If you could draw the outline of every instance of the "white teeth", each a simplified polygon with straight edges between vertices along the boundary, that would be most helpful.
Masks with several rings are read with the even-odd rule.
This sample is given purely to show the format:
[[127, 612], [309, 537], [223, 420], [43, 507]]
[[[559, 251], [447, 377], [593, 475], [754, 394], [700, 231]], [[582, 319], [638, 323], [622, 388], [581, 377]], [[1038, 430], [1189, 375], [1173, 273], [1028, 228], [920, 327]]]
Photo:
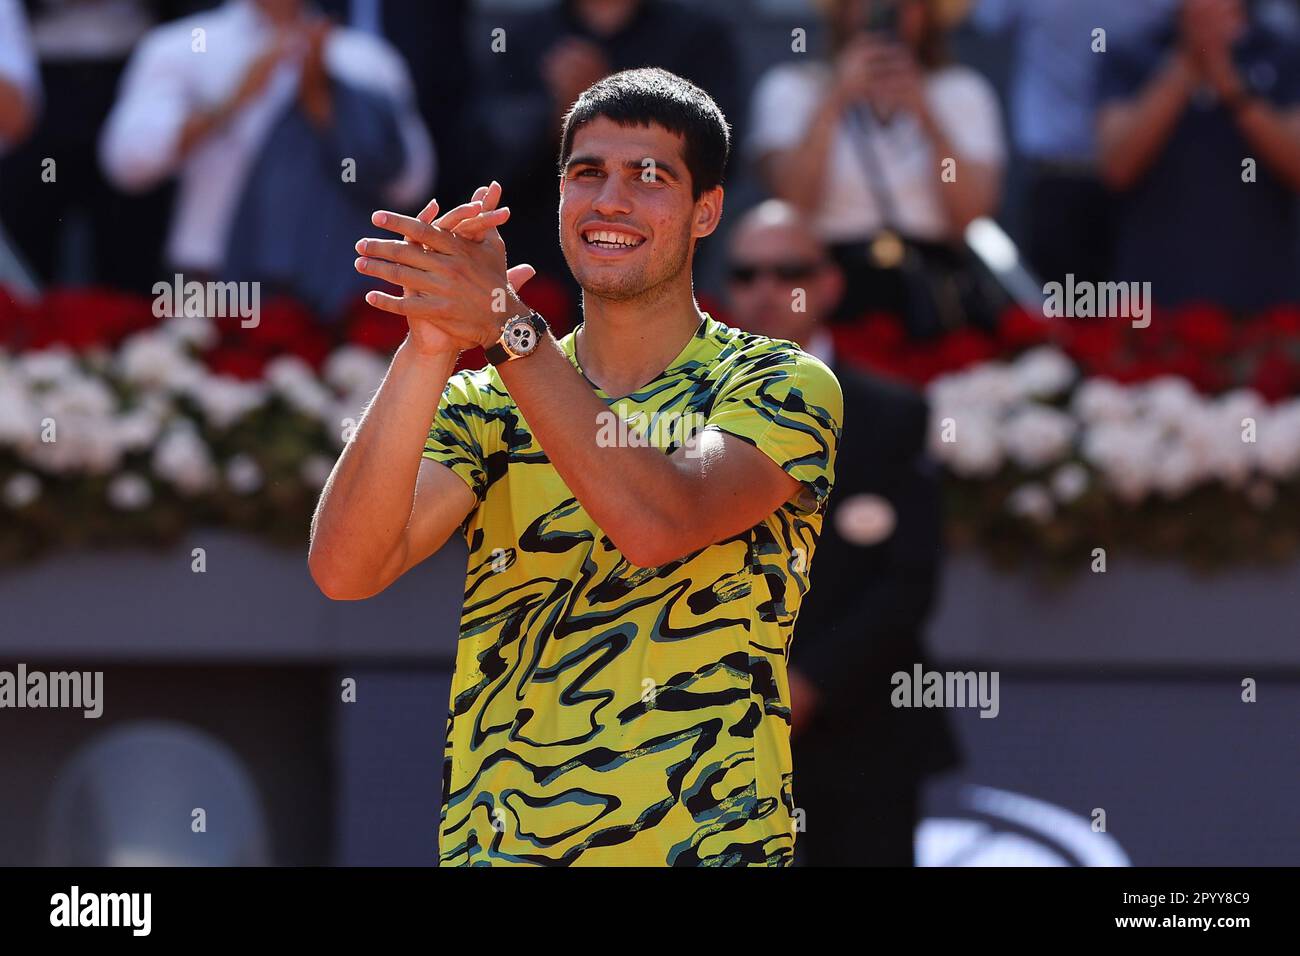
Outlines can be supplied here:
[[634, 247], [640, 245], [643, 240], [625, 233], [602, 230], [587, 232], [585, 237], [587, 242], [607, 247]]

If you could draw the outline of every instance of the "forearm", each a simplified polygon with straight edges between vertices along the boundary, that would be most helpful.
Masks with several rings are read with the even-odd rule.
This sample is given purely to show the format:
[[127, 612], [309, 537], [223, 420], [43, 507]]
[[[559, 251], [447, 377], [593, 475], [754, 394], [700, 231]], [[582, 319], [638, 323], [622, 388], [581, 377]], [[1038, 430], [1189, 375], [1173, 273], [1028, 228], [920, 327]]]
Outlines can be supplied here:
[[411, 518], [422, 451], [442, 393], [458, 358], [454, 352], [430, 356], [415, 351], [409, 338], [400, 346], [378, 391], [355, 430], [326, 484], [313, 520], [309, 561], [314, 579], [333, 597], [366, 597], [383, 589], [406, 568], [408, 542], [405, 533]]
[[1262, 101], [1251, 101], [1236, 111], [1237, 124], [1243, 135], [1259, 154], [1264, 164], [1292, 190], [1300, 192], [1300, 111], [1285, 113]]
[[28, 99], [20, 87], [0, 78], [0, 139], [12, 144], [24, 139], [32, 126], [33, 116]]
[[841, 105], [836, 97], [827, 95], [819, 108], [803, 139], [796, 147], [774, 153], [764, 165], [766, 185], [775, 196], [788, 201], [806, 213], [814, 213], [825, 187], [829, 152], [841, 115]]
[[1179, 54], [1171, 58], [1164, 68], [1139, 96], [1131, 102], [1111, 106], [1103, 110], [1098, 128], [1098, 145], [1102, 176], [1112, 188], [1125, 189], [1131, 186], [1152, 164], [1168, 140], [1187, 106], [1195, 83], [1194, 71], [1185, 55]]
[[930, 143], [937, 165], [950, 158], [955, 162], [954, 177], [945, 180], [940, 167], [933, 172], [939, 179], [939, 194], [953, 237], [959, 237], [972, 220], [993, 214], [997, 206], [1000, 181], [1000, 169], [990, 164], [964, 160], [941, 125], [926, 109], [919, 119]]
[[691, 498], [683, 486], [685, 479], [661, 449], [638, 446], [601, 447], [602, 415], [612, 412], [571, 364], [556, 341], [548, 334], [530, 357], [498, 366], [500, 377], [553, 466], [589, 515], [630, 562], [647, 566], [659, 563], [644, 556], [658, 553], [665, 530], [690, 521], [683, 513]]

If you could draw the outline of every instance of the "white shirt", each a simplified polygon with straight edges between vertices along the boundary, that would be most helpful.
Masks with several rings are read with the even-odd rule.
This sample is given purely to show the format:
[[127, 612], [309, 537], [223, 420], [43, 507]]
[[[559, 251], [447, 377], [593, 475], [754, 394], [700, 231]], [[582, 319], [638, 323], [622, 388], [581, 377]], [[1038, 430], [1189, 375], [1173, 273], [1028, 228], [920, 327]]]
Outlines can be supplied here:
[[32, 36], [41, 61], [94, 60], [124, 60], [135, 45], [156, 22], [147, 4], [141, 0], [48, 0], [37, 8], [32, 18]]
[[[38, 108], [41, 94], [35, 55], [27, 26], [26, 18], [20, 0], [0, 0], [0, 78], [18, 88], [32, 109]], [[0, 137], [0, 153], [4, 153], [9, 145]]]
[[[907, 236], [927, 240], [951, 238], [940, 195], [940, 157], [934, 157], [928, 140], [916, 119], [901, 112], [887, 125], [880, 125], [867, 109], [867, 139], [874, 144], [877, 165], [893, 204], [895, 220], [888, 225]], [[926, 74], [925, 93], [931, 112], [963, 160], [1001, 166], [1006, 159], [1000, 108], [993, 88], [981, 75], [965, 67], [953, 65]], [[771, 151], [796, 147], [802, 141], [833, 76], [830, 66], [820, 61], [781, 64], [765, 73], [754, 93], [750, 136], [745, 147], [754, 160]], [[812, 221], [822, 238], [829, 242], [861, 240], [874, 234], [885, 224], [860, 158], [855, 153], [858, 141], [843, 120], [832, 138], [824, 189]], [[955, 174], [961, 176], [960, 159]]]
[[[231, 225], [251, 167], [277, 120], [296, 98], [302, 58], [282, 61], [262, 92], [225, 125], [198, 144], [183, 162], [178, 155], [179, 137], [188, 118], [198, 109], [215, 107], [231, 97], [252, 62], [274, 37], [274, 26], [250, 0], [232, 0], [224, 6], [158, 27], [143, 40], [129, 63], [117, 101], [105, 123], [99, 143], [100, 162], [108, 178], [123, 190], [142, 191], [175, 174], [180, 179], [166, 251], [169, 265], [185, 269], [217, 271], [222, 263]], [[325, 69], [334, 78], [358, 88], [389, 95], [396, 103], [406, 157], [403, 170], [386, 191], [388, 202], [403, 208], [427, 199], [435, 168], [434, 146], [416, 108], [408, 72], [402, 58], [385, 40], [345, 27], [335, 27], [328, 37], [324, 52]], [[193, 46], [201, 35], [207, 52], [196, 52]]]

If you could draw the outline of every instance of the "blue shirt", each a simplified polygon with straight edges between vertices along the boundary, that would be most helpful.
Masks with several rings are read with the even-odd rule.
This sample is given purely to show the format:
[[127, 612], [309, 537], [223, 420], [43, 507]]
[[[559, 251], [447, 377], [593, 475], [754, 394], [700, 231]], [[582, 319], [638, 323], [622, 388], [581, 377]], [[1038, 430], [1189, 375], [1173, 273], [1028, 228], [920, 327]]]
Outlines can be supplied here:
[[[1117, 197], [1118, 230], [1114, 278], [1125, 281], [1151, 281], [1154, 301], [1165, 306], [1207, 301], [1245, 312], [1300, 299], [1300, 210], [1294, 193], [1276, 177], [1240, 131], [1229, 111], [1208, 93], [1194, 95], [1159, 156], [1135, 185]], [[1233, 53], [1240, 71], [1253, 93], [1282, 109], [1300, 104], [1300, 15], [1290, 31], [1285, 22], [1256, 19]], [[1159, 34], [1106, 56], [1101, 73], [1101, 101], [1132, 98], [1163, 65], [1174, 42], [1173, 27], [1167, 26]], [[1256, 182], [1243, 182], [1243, 159], [1256, 159]]]

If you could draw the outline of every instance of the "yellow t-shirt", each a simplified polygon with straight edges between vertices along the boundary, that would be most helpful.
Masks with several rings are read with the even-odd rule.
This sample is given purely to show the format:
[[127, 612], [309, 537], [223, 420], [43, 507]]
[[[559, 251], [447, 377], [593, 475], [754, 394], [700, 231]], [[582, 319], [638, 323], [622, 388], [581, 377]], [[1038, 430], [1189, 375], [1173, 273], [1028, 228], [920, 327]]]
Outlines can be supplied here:
[[[474, 491], [478, 501], [461, 528], [470, 550], [447, 728], [440, 821], [440, 862], [444, 865], [789, 865], [795, 840], [787, 672], [791, 638], [832, 483], [843, 412], [841, 388], [828, 367], [795, 345], [733, 329], [705, 314], [696, 333], [666, 370], [631, 396], [616, 399], [591, 386], [611, 409], [598, 442], [648, 444], [670, 454], [701, 427], [719, 429], [752, 443], [802, 484], [801, 492], [755, 527], [656, 569], [630, 566], [561, 480], [492, 367], [456, 373], [444, 391], [423, 454], [452, 468]], [[578, 372], [572, 332], [560, 343]]]

